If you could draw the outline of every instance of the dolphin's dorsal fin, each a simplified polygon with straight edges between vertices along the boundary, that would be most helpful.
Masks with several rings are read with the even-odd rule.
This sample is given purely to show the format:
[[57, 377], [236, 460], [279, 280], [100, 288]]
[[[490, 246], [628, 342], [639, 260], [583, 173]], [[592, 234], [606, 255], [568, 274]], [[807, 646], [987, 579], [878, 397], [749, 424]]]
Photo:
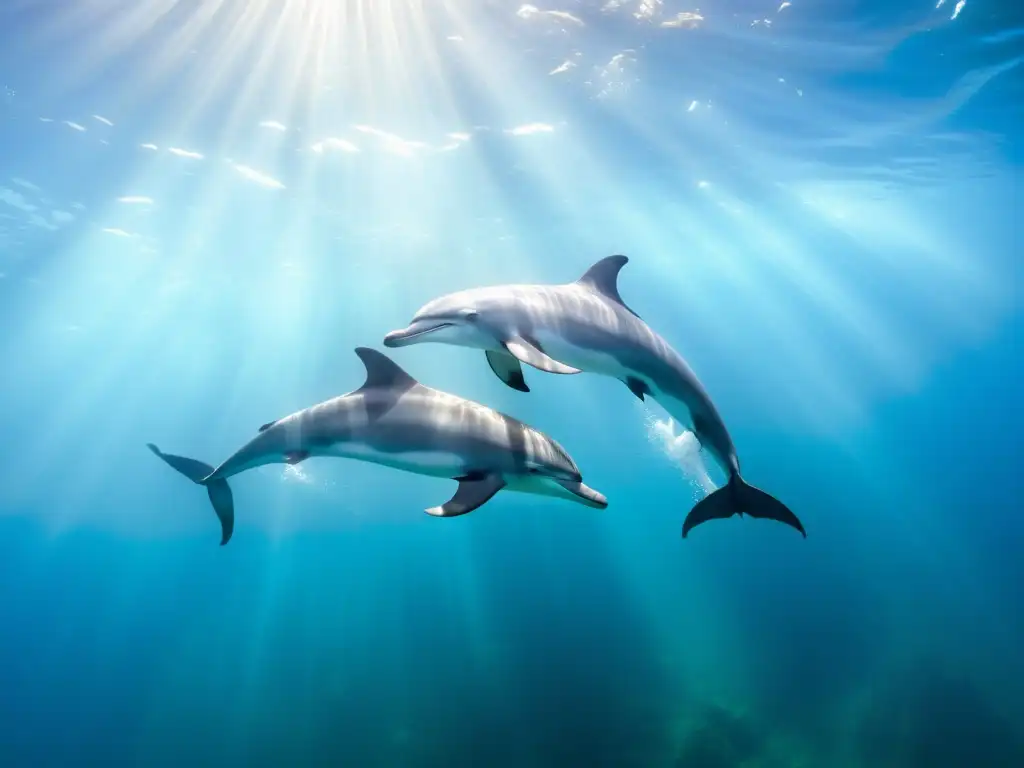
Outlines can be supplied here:
[[604, 258], [595, 263], [576, 283], [618, 304], [635, 316], [639, 318], [638, 314], [625, 304], [619, 293], [617, 282], [619, 272], [628, 262], [628, 258], [624, 255], [613, 255]]
[[366, 369], [366, 380], [360, 389], [389, 389], [406, 390], [418, 385], [420, 383], [398, 365], [385, 355], [373, 349], [359, 346], [355, 351], [363, 363]]

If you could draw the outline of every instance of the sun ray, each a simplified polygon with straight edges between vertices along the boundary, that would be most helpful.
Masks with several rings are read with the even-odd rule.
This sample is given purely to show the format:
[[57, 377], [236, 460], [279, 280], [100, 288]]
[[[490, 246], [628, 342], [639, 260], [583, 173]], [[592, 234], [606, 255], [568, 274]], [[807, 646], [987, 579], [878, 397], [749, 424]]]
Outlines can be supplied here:
[[[1020, 63], [1010, 58], [962, 75], [946, 94], [916, 105], [892, 99], [882, 106], [827, 88], [830, 73], [875, 65], [923, 26], [912, 13], [890, 29], [792, 26], [796, 7], [774, 26], [733, 22], [708, 11], [680, 20], [678, 8], [580, 3], [523, 7], [522, 3], [218, 0], [134, 3], [92, 0], [62, 9], [39, 39], [68, 48], [74, 63], [47, 93], [88, 92], [89, 83], [135, 60], [106, 99], [54, 118], [85, 129], [75, 139], [119, 142], [132, 131], [123, 118], [159, 96], [167, 105], [130, 144], [151, 149], [97, 215], [95, 232], [114, 248], [159, 249], [151, 274], [109, 278], [110, 303], [130, 311], [140, 282], [155, 296], [139, 332], [161, 335], [156, 316], [181, 309], [170, 287], [189, 280], [202, 297], [196, 313], [215, 324], [217, 295], [251, 319], [254, 328], [278, 343], [310, 316], [311, 297], [322, 295], [309, 274], [367, 279], [359, 306], [403, 307], [436, 287], [499, 279], [569, 280], [609, 247], [636, 255], [630, 279], [654, 283], [651, 296], [680, 308], [668, 334], [700, 355], [704, 338], [739, 358], [756, 338], [783, 362], [764, 374], [767, 393], [809, 405], [808, 421], [819, 412], [857, 414], [876, 389], [908, 387], [929, 358], [917, 341], [921, 330], [898, 320], [851, 263], [855, 252], [875, 274], [902, 285], [918, 316], [953, 336], [960, 316], [942, 310], [958, 302], [979, 308], [962, 322], [984, 327], [1009, 302], [988, 262], [966, 258], [970, 243], [952, 243], [942, 228], [930, 233], [921, 203], [888, 199], [884, 181], [935, 186], [986, 162], [984, 137], [945, 137], [934, 127]], [[245, 397], [241, 387], [263, 367], [260, 348], [249, 339], [226, 390], [225, 430]], [[41, 272], [47, 307], [67, 306], [63, 268], [85, 280], [88, 264], [70, 259]], [[67, 407], [85, 411], [122, 369], [112, 363], [89, 380]], [[880, 145], [899, 161], [879, 169], [857, 165], [855, 150]], [[838, 347], [870, 375], [851, 376], [821, 364]], [[242, 221], [242, 200], [260, 212], [246, 219], [247, 246], [227, 246], [225, 233]], [[941, 168], [926, 159], [937, 145], [958, 148], [961, 166]], [[826, 39], [840, 41], [822, 73], [808, 70]], [[43, 454], [82, 425], [73, 419], [44, 437]], [[273, 317], [261, 317], [255, 296], [279, 289]], [[178, 365], [188, 365], [188, 344], [162, 339]], [[670, 55], [679, 65], [671, 83], [651, 76]], [[722, 327], [722, 301], [736, 303], [738, 321]], [[432, 257], [438, 266], [427, 279], [409, 264]], [[105, 313], [73, 303], [76, 313], [103, 325]], [[192, 207], [163, 220], [178, 195], [188, 196]], [[844, 257], [820, 251], [823, 242], [842, 243]], [[156, 199], [157, 205], [115, 204], [118, 199]], [[794, 370], [814, 397], [790, 386]], [[630, 48], [622, 44], [622, 25], [630, 25]], [[779, 41], [788, 41], [792, 55], [778, 56]], [[126, 337], [124, 355], [136, 354], [136, 342]], [[800, 319], [808, 313], [820, 319], [812, 328]], [[35, 221], [58, 226], [34, 209]]]

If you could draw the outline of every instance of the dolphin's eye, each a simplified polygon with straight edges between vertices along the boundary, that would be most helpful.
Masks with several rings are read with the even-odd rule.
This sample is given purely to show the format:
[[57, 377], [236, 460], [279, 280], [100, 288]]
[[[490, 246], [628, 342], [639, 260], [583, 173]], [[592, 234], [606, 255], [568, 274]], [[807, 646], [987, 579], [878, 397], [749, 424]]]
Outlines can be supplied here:
[[461, 312], [462, 318], [468, 322], [472, 322], [477, 320], [480, 314], [474, 310], [470, 309], [466, 309]]

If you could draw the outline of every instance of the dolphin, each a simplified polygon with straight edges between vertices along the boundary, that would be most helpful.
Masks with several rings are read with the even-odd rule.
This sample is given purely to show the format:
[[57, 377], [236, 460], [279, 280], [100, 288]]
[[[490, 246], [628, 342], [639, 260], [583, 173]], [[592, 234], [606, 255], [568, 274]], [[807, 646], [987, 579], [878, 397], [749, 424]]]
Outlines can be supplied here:
[[385, 335], [384, 345], [390, 349], [429, 341], [484, 350], [491, 369], [508, 387], [528, 393], [522, 363], [554, 374], [598, 373], [621, 380], [639, 400], [652, 397], [677, 421], [690, 427], [726, 473], [729, 482], [697, 503], [683, 522], [682, 537], [700, 523], [737, 514], [776, 520], [795, 528], [806, 537], [802, 523], [789, 508], [769, 494], [748, 484], [741, 476], [738, 455], [728, 431], [712, 400], [684, 359], [622, 300], [617, 286], [619, 273], [629, 258], [617, 254], [598, 261], [576, 282], [559, 285], [509, 285], [477, 288], [445, 295], [426, 304], [416, 313], [410, 325]]
[[534, 428], [481, 404], [424, 386], [384, 354], [362, 346], [354, 350], [366, 367], [366, 379], [361, 388], [260, 426], [258, 434], [216, 468], [190, 458], [164, 453], [155, 445], [147, 444], [152, 452], [195, 483], [205, 486], [222, 529], [222, 547], [230, 540], [234, 525], [233, 496], [226, 479], [249, 469], [273, 463], [297, 464], [314, 455], [357, 459], [424, 475], [456, 479], [459, 488], [448, 502], [425, 510], [431, 516], [450, 517], [466, 514], [483, 505], [501, 489], [566, 498], [599, 510], [608, 507], [606, 497], [585, 485], [577, 465], [557, 442]]

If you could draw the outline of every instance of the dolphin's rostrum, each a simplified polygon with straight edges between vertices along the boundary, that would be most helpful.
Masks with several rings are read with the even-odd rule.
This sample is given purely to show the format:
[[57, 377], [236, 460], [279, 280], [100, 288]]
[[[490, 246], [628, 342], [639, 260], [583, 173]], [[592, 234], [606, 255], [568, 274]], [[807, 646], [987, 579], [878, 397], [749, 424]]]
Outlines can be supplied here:
[[683, 358], [646, 324], [621, 298], [617, 284], [619, 272], [629, 259], [617, 254], [598, 261], [577, 282], [561, 285], [505, 285], [466, 290], [434, 299], [419, 310], [408, 327], [388, 333], [383, 343], [390, 348], [425, 342], [436, 342], [485, 350], [488, 365], [506, 385], [523, 392], [530, 391], [523, 375], [522, 363], [551, 373], [572, 374], [588, 371], [618, 378], [640, 399], [654, 397], [677, 422], [691, 425], [702, 446], [708, 449], [728, 476], [728, 484], [701, 500], [686, 517], [682, 532], [684, 538], [693, 527], [707, 520], [741, 514], [780, 521], [807, 535], [797, 516], [778, 500], [743, 481], [734, 444], [713, 402]]
[[503, 489], [566, 498], [597, 509], [607, 507], [605, 496], [583, 484], [578, 466], [558, 443], [538, 430], [480, 404], [422, 385], [384, 354], [362, 346], [355, 351], [366, 367], [366, 381], [359, 389], [263, 425], [256, 436], [217, 468], [189, 458], [164, 453], [153, 444], [147, 446], [174, 469], [206, 488], [222, 528], [222, 546], [231, 538], [234, 524], [233, 497], [226, 479], [256, 466], [275, 463], [296, 464], [312, 456], [332, 456], [359, 459], [424, 475], [452, 478], [460, 483], [450, 501], [425, 511], [433, 516], [450, 517], [472, 512]]

